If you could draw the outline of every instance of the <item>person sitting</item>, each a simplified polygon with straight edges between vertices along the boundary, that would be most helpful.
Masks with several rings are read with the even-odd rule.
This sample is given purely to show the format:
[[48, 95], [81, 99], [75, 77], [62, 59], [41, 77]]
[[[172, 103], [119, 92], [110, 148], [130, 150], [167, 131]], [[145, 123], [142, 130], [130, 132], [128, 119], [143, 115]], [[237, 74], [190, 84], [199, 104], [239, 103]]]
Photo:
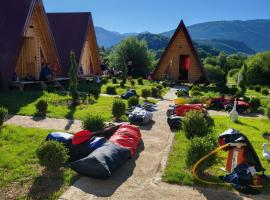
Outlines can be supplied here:
[[50, 63], [46, 63], [48, 64], [44, 64], [43, 63], [42, 68], [39, 75], [39, 80], [42, 81], [52, 81], [53, 79], [53, 73], [50, 67]]

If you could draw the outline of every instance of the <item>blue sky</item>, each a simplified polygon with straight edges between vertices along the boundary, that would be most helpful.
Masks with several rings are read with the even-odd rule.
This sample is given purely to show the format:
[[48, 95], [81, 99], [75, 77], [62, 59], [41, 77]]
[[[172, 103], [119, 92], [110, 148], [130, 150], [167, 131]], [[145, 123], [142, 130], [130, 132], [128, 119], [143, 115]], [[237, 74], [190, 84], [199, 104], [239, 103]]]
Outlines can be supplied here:
[[190, 25], [203, 22], [221, 20], [237, 20], [260, 19], [270, 19], [270, 0], [187, 0], [108, 0], [43, 0], [47, 12], [80, 12], [91, 11], [93, 16], [95, 26], [100, 26], [106, 29], [123, 33], [149, 31], [154, 33], [158, 33], [170, 30], [175, 29], [181, 19], [184, 19], [186, 25]]

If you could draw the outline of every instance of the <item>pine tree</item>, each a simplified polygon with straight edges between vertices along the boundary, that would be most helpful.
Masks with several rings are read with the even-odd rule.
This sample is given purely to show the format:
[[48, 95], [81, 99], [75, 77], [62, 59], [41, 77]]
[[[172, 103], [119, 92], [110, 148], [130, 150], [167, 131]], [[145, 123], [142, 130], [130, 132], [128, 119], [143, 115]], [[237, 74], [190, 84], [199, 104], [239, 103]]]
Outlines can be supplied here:
[[72, 104], [74, 105], [78, 105], [79, 103], [79, 94], [77, 89], [78, 85], [77, 73], [78, 67], [76, 61], [76, 56], [73, 50], [72, 52], [71, 50], [70, 55], [70, 62], [69, 79], [69, 88], [72, 99]]

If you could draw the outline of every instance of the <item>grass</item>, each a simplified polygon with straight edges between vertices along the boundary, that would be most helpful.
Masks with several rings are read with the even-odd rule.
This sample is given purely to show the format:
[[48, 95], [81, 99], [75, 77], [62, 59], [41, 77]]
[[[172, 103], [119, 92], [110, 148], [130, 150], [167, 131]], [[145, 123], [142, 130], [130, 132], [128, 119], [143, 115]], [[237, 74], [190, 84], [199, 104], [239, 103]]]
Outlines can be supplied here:
[[[233, 128], [240, 131], [246, 135], [249, 139], [254, 147], [263, 165], [266, 170], [266, 174], [270, 174], [270, 163], [262, 158], [262, 144], [266, 142], [262, 137], [262, 133], [270, 130], [270, 125], [269, 120], [264, 119], [244, 118], [240, 118], [239, 123], [232, 123], [228, 117], [220, 116], [215, 116], [214, 119], [215, 123], [215, 127], [213, 129], [213, 133], [216, 137], [229, 128]], [[187, 168], [185, 163], [186, 153], [186, 149], [190, 142], [184, 135], [183, 131], [179, 131], [175, 136], [175, 138], [164, 175], [163, 180], [166, 182], [179, 184], [184, 185], [203, 185], [196, 181], [191, 174], [191, 169]], [[219, 162], [208, 169], [207, 168], [207, 172], [211, 174], [210, 180], [218, 180], [217, 176], [225, 174], [219, 169], [225, 166], [226, 157], [226, 153], [222, 152], [219, 156], [220, 156]], [[270, 181], [264, 183], [264, 187], [263, 191], [270, 194]]]
[[35, 104], [39, 99], [43, 99], [47, 100], [48, 104], [49, 104], [48, 109], [47, 117], [55, 118], [82, 119], [89, 113], [93, 113], [100, 112], [105, 119], [106, 120], [111, 120], [113, 117], [111, 111], [111, 106], [114, 99], [113, 97], [106, 97], [100, 96], [96, 102], [92, 104], [82, 104], [78, 106], [74, 107], [75, 106], [68, 106], [71, 99], [69, 95], [65, 94], [55, 93], [42, 92], [38, 91], [26, 91], [22, 93], [15, 91], [8, 91], [0, 93], [0, 105], [8, 108], [10, 114], [26, 115], [30, 116], [34, 116], [36, 112]]
[[0, 178], [0, 192], [4, 196], [11, 195], [13, 199], [23, 199], [27, 198], [32, 199], [56, 199], [59, 197], [66, 187], [73, 183], [76, 178], [76, 174], [69, 169], [64, 169], [62, 176], [49, 177], [45, 174], [42, 167], [38, 164], [38, 160], [35, 153], [37, 149], [50, 131], [46, 130], [29, 128], [25, 128], [14, 126], [5, 126], [0, 132]]
[[257, 92], [254, 90], [252, 90], [248, 89], [246, 93], [247, 96], [252, 97], [256, 97], [260, 99], [261, 101], [262, 106], [266, 107], [270, 107], [270, 95], [266, 96], [261, 93], [262, 92]]

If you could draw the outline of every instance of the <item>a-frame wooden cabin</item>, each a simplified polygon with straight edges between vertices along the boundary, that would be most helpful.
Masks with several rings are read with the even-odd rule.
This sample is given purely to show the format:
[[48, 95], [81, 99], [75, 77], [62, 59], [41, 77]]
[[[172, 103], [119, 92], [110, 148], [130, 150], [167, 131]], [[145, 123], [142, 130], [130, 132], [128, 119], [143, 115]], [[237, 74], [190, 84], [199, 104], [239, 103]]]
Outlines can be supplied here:
[[182, 19], [179, 25], [171, 39], [162, 56], [152, 77], [156, 80], [163, 80], [166, 76], [175, 81], [183, 82], [196, 83], [194, 82], [200, 83], [204, 83], [208, 84], [209, 80], [206, 72], [204, 67], [201, 62], [187, 29]]
[[101, 73], [101, 64], [95, 32], [92, 17], [90, 12], [85, 13], [47, 13], [49, 20], [58, 50], [60, 56], [61, 66], [63, 66], [64, 73], [67, 74], [69, 70], [70, 65], [69, 56], [72, 49], [75, 52], [78, 64], [82, 67], [83, 75], [88, 76], [94, 74], [96, 75]]
[[61, 75], [61, 70], [58, 59], [58, 55], [53, 36], [51, 32], [49, 24], [42, 0], [9, 0], [1, 2], [0, 10], [0, 80], [0, 84], [5, 87], [8, 86], [12, 79], [12, 76], [15, 71], [19, 78], [23, 78], [28, 75], [32, 76], [36, 79], [38, 79], [42, 63], [50, 63], [57, 75]]

